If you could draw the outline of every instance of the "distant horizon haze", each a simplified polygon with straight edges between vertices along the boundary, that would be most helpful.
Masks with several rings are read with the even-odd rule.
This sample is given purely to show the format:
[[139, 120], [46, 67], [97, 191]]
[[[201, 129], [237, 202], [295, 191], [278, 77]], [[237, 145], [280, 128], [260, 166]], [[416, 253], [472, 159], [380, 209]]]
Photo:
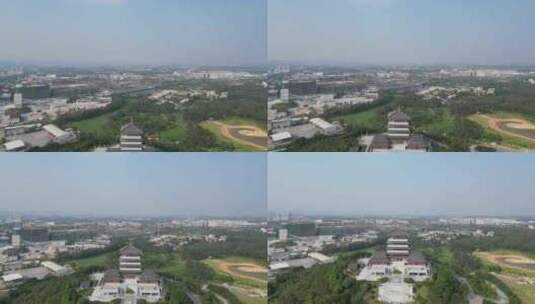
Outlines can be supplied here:
[[83, 215], [103, 217], [144, 217], [177, 216], [193, 217], [206, 216], [266, 216], [266, 156], [262, 154], [246, 153], [167, 153], [154, 155], [121, 153], [113, 154], [73, 153], [53, 153], [23, 154], [7, 154], [0, 157], [2, 202], [0, 212], [7, 214], [15, 213], [38, 214], [53, 216], [76, 216]]
[[390, 65], [470, 64], [479, 65], [528, 65], [535, 64], [535, 17], [535, 2], [528, 0], [503, 1], [499, 0], [449, 0], [333, 0], [329, 1], [317, 0], [269, 0], [268, 5], [268, 61], [296, 61], [314, 63], [320, 63]]
[[535, 217], [535, 188], [532, 184], [535, 180], [535, 172], [532, 168], [533, 158], [528, 154], [443, 153], [423, 154], [373, 154], [333, 153], [306, 153], [282, 154], [268, 155], [268, 212], [332, 216], [340, 215], [351, 216], [490, 216], [506, 217], [513, 216]]
[[205, 0], [201, 1], [191, 0], [156, 1], [134, 0], [33, 0], [20, 1], [0, 0], [4, 26], [0, 28], [2, 43], [0, 50], [0, 61], [96, 65], [115, 64], [144, 64], [159, 65], [164, 64], [253, 65], [265, 63], [267, 58], [267, 7], [266, 0]]

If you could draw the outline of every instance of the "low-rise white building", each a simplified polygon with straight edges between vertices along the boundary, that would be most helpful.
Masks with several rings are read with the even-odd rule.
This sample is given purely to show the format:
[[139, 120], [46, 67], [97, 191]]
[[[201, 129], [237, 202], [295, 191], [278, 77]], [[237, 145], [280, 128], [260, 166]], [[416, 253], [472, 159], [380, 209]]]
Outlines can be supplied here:
[[320, 132], [324, 135], [333, 135], [337, 134], [340, 130], [340, 127], [326, 121], [320, 118], [312, 118], [314, 119], [310, 119], [310, 123], [319, 129], [320, 129]]
[[317, 252], [312, 252], [308, 254], [308, 256], [324, 264], [330, 263], [334, 262], [335, 258], [334, 257], [330, 257], [321, 253]]
[[21, 151], [25, 149], [26, 149], [26, 144], [21, 140], [15, 140], [7, 142], [3, 145], [6, 152], [12, 152]]
[[41, 262], [41, 265], [49, 270], [56, 276], [62, 276], [67, 275], [73, 272], [71, 268], [68, 266], [62, 266], [53, 262], [49, 261], [43, 261], [45, 262]]
[[53, 141], [60, 144], [66, 143], [75, 139], [75, 137], [73, 133], [69, 132], [67, 132], [52, 124], [48, 124], [48, 125], [43, 126], [43, 130], [53, 137]]
[[270, 135], [270, 139], [272, 144], [275, 146], [282, 146], [291, 143], [291, 142], [293, 139], [293, 137], [290, 132], [284, 131], [285, 132], [281, 132]]

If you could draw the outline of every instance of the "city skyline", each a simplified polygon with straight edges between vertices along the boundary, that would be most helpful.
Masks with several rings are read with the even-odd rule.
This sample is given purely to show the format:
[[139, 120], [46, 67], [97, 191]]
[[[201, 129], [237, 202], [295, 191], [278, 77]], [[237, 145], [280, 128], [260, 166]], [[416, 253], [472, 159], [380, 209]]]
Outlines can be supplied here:
[[489, 1], [478, 0], [469, 2], [458, 0], [445, 2], [438, 0], [336, 0], [332, 1], [310, 0], [297, 0], [293, 1], [273, 0], [268, 2], [268, 57], [271, 62], [290, 62], [315, 65], [487, 65], [518, 65], [535, 64], [535, 44], [530, 38], [535, 36], [535, 3], [526, 0], [510, 1], [493, 0]]
[[130, 64], [151, 65], [179, 64], [200, 65], [253, 65], [264, 64], [266, 60], [266, 4], [264, 0], [235, 0], [222, 2], [216, 0], [198, 1], [190, 0], [168, 1], [118, 0], [59, 0], [41, 1], [31, 0], [22, 2], [1, 0], [5, 24], [11, 24], [0, 29], [4, 47], [0, 50], [0, 61], [33, 64], [86, 65]]
[[62, 216], [101, 216], [148, 217], [169, 216], [194, 217], [265, 216], [266, 212], [266, 155], [237, 153], [229, 154], [209, 153], [205, 154], [183, 153], [179, 155], [165, 154], [150, 156], [131, 154], [109, 154], [96, 156], [82, 153], [80, 154], [65, 154], [61, 157], [57, 157], [52, 154], [18, 155], [5, 155], [0, 161], [3, 174], [0, 180], [3, 186], [2, 203], [0, 211], [5, 214], [15, 213], [55, 215]]
[[535, 216], [535, 207], [532, 203], [535, 191], [532, 186], [535, 174], [529, 167], [531, 157], [523, 155], [452, 154], [440, 154], [439, 156], [414, 154], [403, 155], [395, 154], [358, 155], [346, 154], [336, 154], [336, 158], [329, 153], [300, 153], [291, 155], [275, 154], [270, 155], [268, 161], [268, 202], [269, 212], [278, 213], [293, 213], [312, 216], [411, 216], [415, 217], [428, 216], [475, 216], [526, 217]]

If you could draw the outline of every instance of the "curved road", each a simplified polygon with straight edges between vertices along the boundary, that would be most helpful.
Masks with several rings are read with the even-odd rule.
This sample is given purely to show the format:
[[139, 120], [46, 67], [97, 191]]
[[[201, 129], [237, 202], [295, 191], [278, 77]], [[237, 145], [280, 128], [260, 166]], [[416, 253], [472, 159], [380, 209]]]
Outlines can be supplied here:
[[456, 276], [456, 279], [467, 286], [469, 289], [469, 291], [467, 295], [467, 301], [471, 304], [483, 304], [484, 300], [497, 304], [509, 304], [509, 300], [506, 294], [495, 285], [489, 282], [488, 282], [496, 291], [497, 295], [497, 299], [486, 298], [476, 294], [473, 289], [468, 282], [464, 277]]

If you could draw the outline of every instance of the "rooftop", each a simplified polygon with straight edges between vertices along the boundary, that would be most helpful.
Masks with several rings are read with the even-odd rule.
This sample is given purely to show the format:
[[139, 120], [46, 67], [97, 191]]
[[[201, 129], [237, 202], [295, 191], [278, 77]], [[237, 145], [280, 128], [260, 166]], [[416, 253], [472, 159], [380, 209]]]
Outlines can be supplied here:
[[6, 151], [12, 151], [24, 148], [25, 146], [25, 144], [23, 140], [14, 140], [4, 144]]
[[372, 264], [389, 264], [390, 260], [389, 259], [384, 251], [378, 251], [374, 253], [374, 255], [370, 258], [369, 263]]
[[410, 118], [407, 114], [403, 112], [398, 109], [388, 114], [388, 119], [392, 121], [403, 121], [401, 122], [409, 121], [410, 119]]
[[120, 251], [121, 255], [126, 256], [142, 256], [143, 254], [143, 252], [137, 248], [131, 245], [125, 247]]
[[43, 131], [44, 130], [52, 135], [57, 138], [58, 138], [70, 135], [68, 133], [56, 126], [52, 124], [48, 124], [43, 127]]
[[104, 274], [104, 276], [102, 280], [103, 283], [120, 283], [122, 282], [122, 278], [118, 270], [107, 270]]
[[288, 132], [281, 132], [279, 133], [278, 133], [271, 135], [272, 140], [276, 142], [291, 139], [292, 137], [292, 135]]
[[384, 134], [378, 134], [373, 137], [370, 147], [372, 149], [389, 149], [390, 147], [390, 141], [388, 137]]
[[23, 278], [23, 276], [21, 274], [17, 273], [11, 273], [13, 274], [9, 274], [2, 276], [2, 280], [5, 282], [10, 282], [18, 280], [22, 280]]
[[426, 138], [421, 134], [413, 134], [409, 139], [407, 145], [407, 149], [418, 150], [423, 149], [427, 149], [428, 147], [428, 142]]
[[160, 279], [156, 272], [152, 270], [145, 270], [141, 275], [139, 279], [139, 283], [159, 283], [159, 279]]
[[426, 258], [420, 252], [414, 251], [416, 252], [412, 252], [407, 259], [408, 264], [426, 264], [427, 262]]
[[141, 136], [143, 135], [143, 131], [131, 121], [131, 122], [121, 127], [121, 135], [134, 136]]

